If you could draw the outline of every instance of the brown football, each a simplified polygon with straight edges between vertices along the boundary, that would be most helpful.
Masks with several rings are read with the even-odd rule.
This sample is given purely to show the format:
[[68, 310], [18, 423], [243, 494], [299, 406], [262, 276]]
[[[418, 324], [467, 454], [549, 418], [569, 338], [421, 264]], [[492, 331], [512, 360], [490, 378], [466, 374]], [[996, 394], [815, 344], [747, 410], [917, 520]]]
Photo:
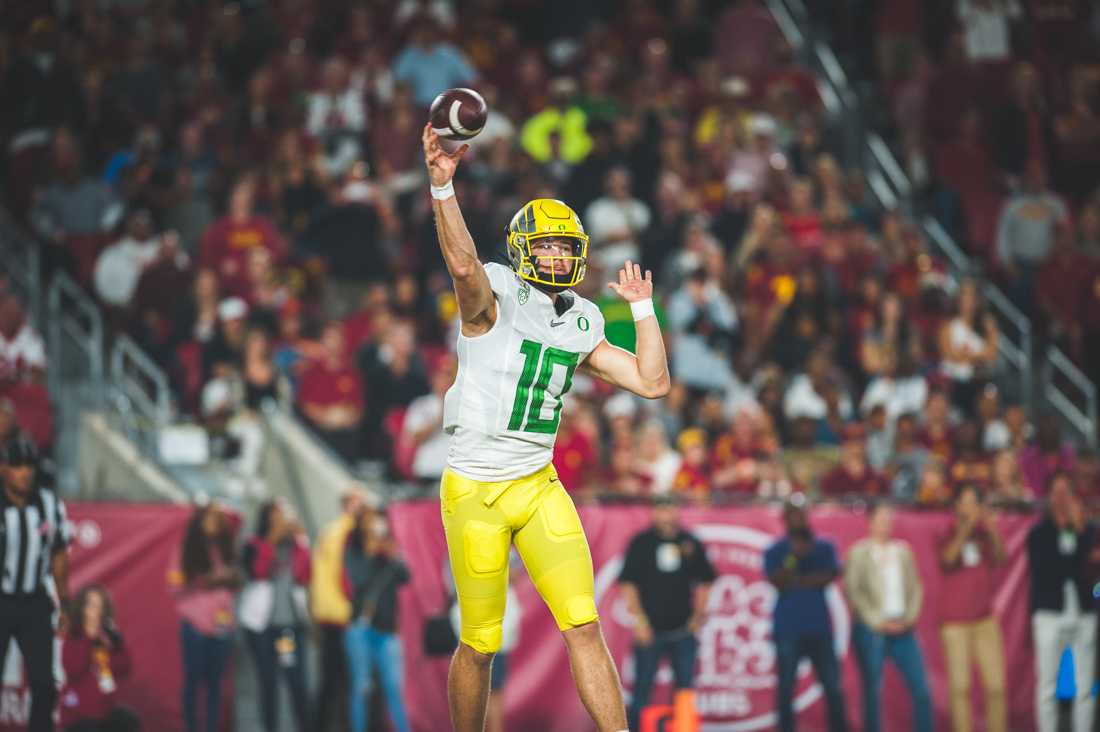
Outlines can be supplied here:
[[453, 88], [440, 93], [433, 102], [430, 109], [430, 124], [436, 134], [446, 140], [467, 140], [477, 135], [485, 125], [488, 114], [487, 106], [481, 95], [473, 89], [465, 88]]

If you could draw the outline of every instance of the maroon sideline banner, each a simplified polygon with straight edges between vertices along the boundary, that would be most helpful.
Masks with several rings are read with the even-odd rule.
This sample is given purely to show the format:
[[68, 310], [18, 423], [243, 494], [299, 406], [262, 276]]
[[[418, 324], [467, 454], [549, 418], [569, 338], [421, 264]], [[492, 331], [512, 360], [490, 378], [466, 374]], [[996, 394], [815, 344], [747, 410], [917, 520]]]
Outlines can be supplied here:
[[[697, 699], [705, 732], [744, 732], [775, 729], [776, 666], [770, 636], [774, 592], [762, 572], [762, 551], [783, 532], [779, 509], [766, 507], [684, 508], [682, 521], [703, 540], [720, 576], [711, 593], [711, 611], [702, 630], [696, 672]], [[421, 645], [423, 621], [442, 610], [444, 592], [441, 571], [447, 557], [437, 502], [425, 501], [391, 506], [394, 531], [411, 568], [412, 580], [401, 595], [400, 625], [405, 655], [406, 692], [412, 727], [419, 732], [448, 729], [446, 690], [447, 659], [425, 659]], [[594, 729], [577, 698], [559, 632], [530, 581], [525, 576], [516, 588], [522, 610], [520, 645], [510, 658], [505, 700], [509, 727], [530, 732], [580, 732]], [[1034, 673], [1029, 626], [1026, 536], [1035, 516], [1007, 514], [997, 518], [1010, 559], [999, 571], [999, 587], [993, 604], [1005, 636], [1010, 730], [1033, 729]], [[631, 635], [624, 604], [614, 585], [630, 538], [650, 524], [647, 507], [581, 507], [580, 513], [593, 552], [597, 600], [605, 634], [628, 692], [632, 686]], [[938, 629], [937, 606], [941, 583], [934, 542], [950, 519], [944, 512], [897, 511], [894, 534], [912, 544], [924, 586], [924, 605], [917, 628], [933, 699], [936, 729], [949, 729], [947, 684]], [[842, 668], [850, 730], [862, 730], [860, 679], [851, 642], [851, 616], [838, 586], [829, 589], [829, 601]], [[835, 542], [842, 559], [851, 545], [866, 534], [866, 518], [845, 508], [820, 507], [811, 513], [815, 532]], [[905, 688], [895, 669], [887, 663], [882, 700], [884, 730], [910, 729], [912, 716]], [[825, 729], [823, 694], [805, 663], [800, 671], [795, 704], [801, 729]], [[669, 699], [670, 671], [663, 666], [652, 701], [664, 703]], [[983, 718], [980, 683], [972, 682], [976, 721]]]
[[[67, 507], [74, 532], [71, 554], [70, 587], [74, 593], [88, 583], [104, 584], [114, 601], [117, 624], [132, 654], [133, 670], [130, 677], [120, 683], [119, 701], [139, 715], [144, 729], [165, 732], [181, 729], [180, 699], [181, 675], [179, 628], [173, 601], [167, 591], [166, 572], [180, 544], [191, 508], [165, 504], [69, 503]], [[29, 711], [29, 696], [24, 684], [22, 665], [12, 642], [0, 695], [0, 731], [24, 730]]]

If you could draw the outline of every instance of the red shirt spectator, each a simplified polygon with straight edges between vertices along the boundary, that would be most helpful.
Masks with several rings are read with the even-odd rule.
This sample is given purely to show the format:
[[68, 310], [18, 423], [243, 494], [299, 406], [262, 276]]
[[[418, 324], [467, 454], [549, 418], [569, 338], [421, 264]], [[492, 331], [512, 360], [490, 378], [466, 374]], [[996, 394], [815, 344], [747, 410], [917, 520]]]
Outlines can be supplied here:
[[72, 628], [64, 638], [62, 652], [62, 662], [65, 673], [65, 684], [60, 695], [60, 713], [62, 726], [67, 728], [79, 722], [103, 723], [121, 716], [133, 716], [128, 712], [117, 708], [116, 702], [118, 682], [129, 675], [131, 668], [131, 657], [122, 638], [115, 627], [110, 599], [101, 587], [93, 585], [82, 590], [77, 596]]
[[702, 429], [696, 428], [690, 428], [682, 432], [677, 439], [677, 447], [682, 457], [682, 463], [673, 481], [673, 490], [701, 500], [706, 497], [710, 489], [710, 477], [707, 470], [707, 458], [706, 436]]
[[336, 321], [325, 327], [321, 340], [324, 356], [307, 367], [301, 377], [297, 397], [301, 410], [320, 435], [346, 460], [361, 458], [358, 431], [363, 416], [365, 399], [362, 378], [359, 371], [354, 368], [347, 356], [344, 344], [343, 326]]
[[865, 497], [882, 497], [888, 495], [889, 487], [885, 477], [870, 467], [866, 460], [865, 453], [864, 434], [861, 425], [849, 425], [845, 431], [840, 464], [824, 476], [820, 485], [820, 491], [823, 497], [837, 497], [854, 494]]
[[249, 178], [237, 183], [231, 194], [229, 214], [213, 223], [203, 236], [199, 256], [199, 266], [217, 271], [224, 292], [246, 298], [251, 294], [247, 268], [249, 251], [257, 246], [267, 249], [273, 262], [280, 263], [287, 253], [287, 244], [270, 220], [255, 214], [253, 210], [255, 185]]
[[991, 521], [985, 517], [970, 528], [961, 528], [962, 519], [957, 517], [939, 535], [936, 542], [939, 551], [942, 580], [939, 596], [939, 617], [941, 623], [969, 623], [992, 616], [995, 591], [995, 568], [1003, 559], [1003, 552]]
[[581, 491], [585, 486], [592, 467], [598, 464], [599, 459], [593, 438], [580, 429], [571, 428], [559, 432], [553, 451], [553, 464], [564, 487], [571, 492]]

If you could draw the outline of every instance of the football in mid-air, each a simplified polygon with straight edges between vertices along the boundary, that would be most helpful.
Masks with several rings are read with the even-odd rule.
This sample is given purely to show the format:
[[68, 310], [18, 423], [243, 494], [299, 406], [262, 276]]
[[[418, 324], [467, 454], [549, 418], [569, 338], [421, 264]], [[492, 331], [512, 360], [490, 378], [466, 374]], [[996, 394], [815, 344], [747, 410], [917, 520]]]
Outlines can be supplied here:
[[430, 123], [433, 130], [439, 137], [449, 140], [467, 140], [477, 135], [485, 125], [488, 115], [487, 105], [482, 97], [477, 91], [467, 88], [453, 88], [444, 91], [435, 98], [430, 109]]

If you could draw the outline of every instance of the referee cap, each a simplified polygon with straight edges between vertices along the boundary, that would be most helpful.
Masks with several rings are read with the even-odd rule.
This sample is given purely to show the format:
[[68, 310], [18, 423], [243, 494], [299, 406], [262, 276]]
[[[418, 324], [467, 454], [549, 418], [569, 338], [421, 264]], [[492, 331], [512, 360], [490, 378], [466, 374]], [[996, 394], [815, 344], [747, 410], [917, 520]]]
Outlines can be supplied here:
[[19, 466], [36, 466], [38, 459], [37, 450], [32, 442], [24, 435], [18, 435], [0, 447], [0, 465]]

